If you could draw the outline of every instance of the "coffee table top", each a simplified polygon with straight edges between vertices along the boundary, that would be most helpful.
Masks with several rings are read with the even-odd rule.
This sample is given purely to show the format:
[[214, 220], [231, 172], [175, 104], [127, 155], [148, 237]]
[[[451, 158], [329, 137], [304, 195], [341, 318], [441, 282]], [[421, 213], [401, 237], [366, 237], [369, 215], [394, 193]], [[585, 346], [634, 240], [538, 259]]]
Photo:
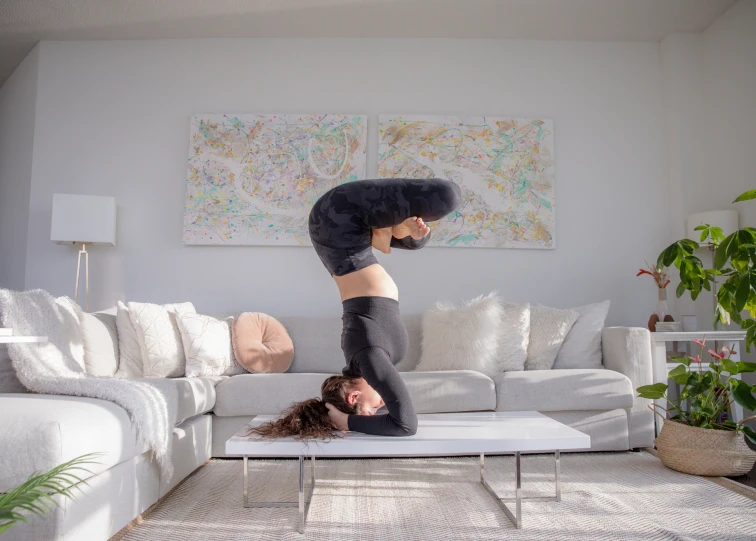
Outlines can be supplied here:
[[247, 429], [277, 418], [279, 416], [258, 416], [226, 442], [226, 454], [268, 457], [286, 457], [311, 456], [322, 457], [441, 456], [512, 453], [516, 451], [527, 452], [590, 449], [590, 437], [537, 412], [527, 411], [523, 412], [483, 412], [428, 414], [418, 414], [418, 430], [415, 435], [407, 437], [390, 437], [369, 435], [353, 432], [345, 438], [335, 438], [329, 441], [317, 440], [306, 443], [290, 438], [272, 440], [246, 435]]

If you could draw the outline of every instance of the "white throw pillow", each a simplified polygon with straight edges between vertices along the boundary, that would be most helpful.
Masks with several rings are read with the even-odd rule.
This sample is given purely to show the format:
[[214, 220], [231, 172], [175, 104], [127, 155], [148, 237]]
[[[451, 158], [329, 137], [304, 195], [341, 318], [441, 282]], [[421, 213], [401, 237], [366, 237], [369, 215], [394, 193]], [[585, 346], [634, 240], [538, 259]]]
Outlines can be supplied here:
[[497, 359], [497, 372], [523, 371], [527, 357], [530, 329], [530, 307], [528, 303], [520, 304], [502, 302], [502, 310]]
[[576, 310], [564, 310], [537, 305], [530, 308], [530, 336], [527, 359], [525, 365], [525, 370], [547, 370], [552, 368], [559, 350], [565, 338], [580, 315]]
[[116, 326], [118, 335], [119, 355], [118, 369], [114, 377], [121, 378], [134, 379], [143, 377], [143, 367], [142, 354], [136, 330], [131, 320], [127, 305], [117, 300]]
[[130, 318], [136, 330], [141, 352], [144, 377], [183, 377], [186, 364], [181, 337], [177, 321], [177, 315], [189, 312], [194, 314], [195, 310], [191, 302], [161, 305], [149, 303], [128, 302], [128, 306]]
[[584, 368], [597, 369], [602, 368], [602, 360], [601, 337], [610, 306], [610, 300], [574, 308], [579, 313], [579, 317], [568, 334], [558, 352], [553, 368], [564, 369]]
[[82, 326], [82, 339], [84, 351], [84, 359], [87, 375], [113, 377], [118, 370], [118, 343], [116, 315], [100, 313], [83, 313]]
[[414, 371], [465, 370], [474, 370], [491, 376], [497, 373], [497, 355], [502, 309], [496, 292], [478, 297], [467, 302], [461, 307], [456, 307], [450, 302], [438, 302], [423, 315], [421, 357]]
[[234, 319], [233, 317], [220, 320], [210, 316], [193, 313], [183, 313], [178, 315], [177, 320], [182, 340], [186, 361], [185, 376], [190, 377], [233, 375], [242, 373], [246, 371], [235, 362], [231, 341], [231, 325]]

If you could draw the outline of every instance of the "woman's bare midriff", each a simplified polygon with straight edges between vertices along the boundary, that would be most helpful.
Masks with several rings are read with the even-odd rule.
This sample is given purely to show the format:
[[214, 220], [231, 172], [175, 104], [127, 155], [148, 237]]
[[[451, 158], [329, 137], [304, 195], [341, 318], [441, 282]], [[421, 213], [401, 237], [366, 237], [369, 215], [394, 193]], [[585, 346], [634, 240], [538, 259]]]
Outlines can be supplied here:
[[341, 276], [333, 276], [339, 289], [342, 302], [348, 299], [364, 296], [375, 296], [388, 297], [398, 301], [398, 288], [393, 280], [383, 267], [379, 264], [373, 264], [354, 272]]

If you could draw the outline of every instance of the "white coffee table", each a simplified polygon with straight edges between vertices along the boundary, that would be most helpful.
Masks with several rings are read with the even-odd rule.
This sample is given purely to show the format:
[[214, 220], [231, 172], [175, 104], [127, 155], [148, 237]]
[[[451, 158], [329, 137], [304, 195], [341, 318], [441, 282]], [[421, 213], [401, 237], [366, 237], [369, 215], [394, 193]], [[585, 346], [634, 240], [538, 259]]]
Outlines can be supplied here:
[[[411, 457], [480, 455], [480, 481], [517, 528], [522, 528], [521, 501], [561, 501], [560, 472], [560, 450], [590, 449], [590, 437], [539, 413], [531, 412], [480, 412], [419, 415], [418, 431], [414, 436], [393, 438], [351, 433], [345, 438], [337, 438], [327, 442], [320, 440], [307, 444], [291, 438], [264, 440], [254, 436], [247, 436], [247, 429], [274, 419], [277, 416], [257, 416], [244, 428], [226, 442], [226, 454], [243, 456], [243, 498], [245, 507], [299, 507], [299, 532], [303, 533], [315, 483], [315, 457]], [[250, 502], [248, 498], [248, 457], [299, 457], [299, 502]], [[520, 454], [528, 452], [549, 452], [555, 455], [555, 496], [523, 497], [521, 493]], [[500, 498], [484, 479], [484, 455], [513, 454], [515, 455], [515, 498]], [[305, 499], [304, 471], [306, 457], [311, 458], [311, 481]], [[510, 511], [505, 502], [515, 502], [515, 512]]]

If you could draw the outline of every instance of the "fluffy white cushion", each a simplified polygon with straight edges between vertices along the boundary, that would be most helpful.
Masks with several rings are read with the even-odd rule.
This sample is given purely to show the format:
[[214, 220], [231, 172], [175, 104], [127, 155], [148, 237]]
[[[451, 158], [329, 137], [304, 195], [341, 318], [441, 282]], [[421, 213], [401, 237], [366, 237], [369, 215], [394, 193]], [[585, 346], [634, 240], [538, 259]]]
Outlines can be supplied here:
[[142, 354], [136, 330], [131, 320], [127, 305], [121, 301], [117, 301], [116, 325], [118, 336], [119, 358], [118, 369], [114, 377], [133, 379], [143, 377], [143, 369]]
[[87, 374], [95, 376], [114, 376], [118, 368], [118, 344], [116, 316], [111, 314], [91, 313], [82, 313], [82, 326], [81, 326], [84, 351], [84, 360]]
[[186, 364], [181, 337], [177, 321], [177, 314], [196, 312], [191, 302], [163, 305], [148, 303], [128, 302], [128, 306], [130, 318], [136, 330], [142, 358], [143, 377], [183, 377]]
[[415, 371], [460, 370], [473, 370], [492, 376], [498, 371], [497, 354], [502, 309], [496, 292], [487, 295], [478, 297], [467, 302], [461, 307], [456, 307], [450, 302], [439, 302], [424, 314], [423, 321], [422, 354]]
[[186, 360], [185, 375], [189, 377], [232, 375], [244, 373], [244, 369], [235, 362], [231, 341], [231, 326], [235, 318], [231, 317], [221, 320], [210, 316], [193, 313], [182, 313], [177, 316], [177, 321], [182, 340], [184, 353]]
[[497, 359], [497, 372], [514, 371], [524, 370], [527, 357], [530, 329], [530, 307], [528, 303], [522, 304], [503, 302], [499, 338]]
[[602, 368], [602, 361], [601, 340], [602, 332], [610, 306], [610, 300], [574, 308], [579, 313], [579, 317], [569, 332], [558, 352], [553, 368], [560, 369], [590, 368], [595, 369]]
[[537, 305], [530, 308], [530, 340], [528, 346], [528, 353], [525, 365], [525, 370], [547, 370], [552, 368], [558, 352], [565, 338], [579, 316], [576, 310], [564, 310]]

